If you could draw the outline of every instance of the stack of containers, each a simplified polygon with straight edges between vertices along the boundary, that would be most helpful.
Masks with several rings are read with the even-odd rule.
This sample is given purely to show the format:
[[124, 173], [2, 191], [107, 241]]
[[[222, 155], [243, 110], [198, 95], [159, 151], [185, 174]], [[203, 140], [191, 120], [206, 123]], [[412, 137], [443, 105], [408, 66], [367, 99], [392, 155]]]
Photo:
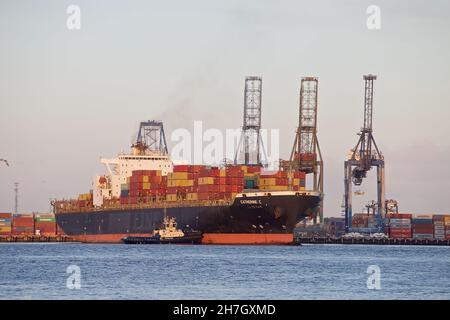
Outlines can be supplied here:
[[413, 238], [422, 239], [432, 239], [434, 235], [433, 216], [434, 215], [428, 214], [422, 214], [420, 215], [416, 215], [412, 220], [412, 226]]
[[219, 168], [215, 167], [206, 167], [199, 172], [197, 180], [198, 182], [197, 193], [198, 200], [215, 200], [224, 199], [224, 193], [220, 193], [221, 185], [222, 187], [225, 183], [224, 171], [219, 170]]
[[448, 215], [444, 217], [444, 222], [446, 237], [446, 239], [450, 239], [450, 215], [449, 217]]
[[390, 214], [389, 217], [389, 237], [392, 238], [412, 238], [412, 234], [411, 225], [412, 214]]
[[269, 175], [262, 174], [260, 175], [259, 184], [259, 189], [263, 190], [280, 191], [288, 190], [288, 179], [287, 172], [280, 171], [276, 173]]
[[244, 177], [245, 172], [251, 167], [245, 166], [229, 166], [225, 168], [225, 184], [224, 195], [226, 199], [232, 199], [239, 193], [243, 191], [245, 182]]
[[197, 174], [193, 172], [194, 167], [189, 165], [177, 165], [173, 167], [173, 172], [168, 174], [167, 179], [167, 188], [166, 201], [176, 201], [179, 199], [186, 199], [188, 194], [191, 200], [195, 200], [192, 195], [195, 191], [196, 181], [195, 176], [196, 178]]
[[56, 233], [56, 222], [54, 214], [38, 214], [36, 215], [35, 216], [35, 233], [36, 235], [49, 236], [54, 236]]
[[434, 236], [435, 240], [436, 239], [444, 240], [446, 238], [445, 231], [445, 226], [444, 222], [445, 216], [441, 215], [433, 215]]
[[[130, 181], [127, 182], [129, 183], [121, 184], [121, 192], [120, 197], [121, 199], [125, 199], [128, 198], [129, 195]], [[130, 180], [130, 178], [126, 179], [129, 180]]]
[[305, 190], [305, 174], [304, 172], [296, 171], [294, 172], [288, 172], [288, 179], [292, 179], [292, 190], [296, 191], [300, 191]]
[[285, 171], [278, 171], [277, 173], [269, 175], [265, 175], [261, 174], [259, 181], [259, 189], [263, 190], [282, 191], [289, 190], [289, 180], [292, 180], [292, 190], [295, 191], [305, 190], [305, 173], [297, 171], [289, 173]]
[[11, 213], [0, 213], [0, 236], [3, 235], [11, 235], [11, 230], [12, 232], [11, 225], [11, 220], [12, 216]]
[[134, 170], [132, 174], [127, 185], [121, 184], [121, 204], [137, 204], [140, 202], [146, 202], [149, 197], [165, 196], [167, 187], [167, 177], [163, 177], [160, 170]]
[[361, 214], [356, 214], [352, 215], [352, 227], [357, 228], [367, 228], [368, 226], [368, 215], [363, 213], [359, 213]]
[[80, 194], [78, 198], [78, 205], [81, 209], [82, 208], [86, 207], [91, 206], [92, 202], [93, 196], [91, 193], [87, 193], [85, 194]]
[[34, 215], [32, 214], [15, 214], [17, 215], [13, 215], [12, 227], [12, 234], [15, 235], [33, 235], [34, 233]]
[[241, 170], [243, 171], [244, 177], [244, 188], [247, 189], [254, 189], [257, 187], [257, 183], [258, 181], [261, 168], [260, 166], [241, 166]]

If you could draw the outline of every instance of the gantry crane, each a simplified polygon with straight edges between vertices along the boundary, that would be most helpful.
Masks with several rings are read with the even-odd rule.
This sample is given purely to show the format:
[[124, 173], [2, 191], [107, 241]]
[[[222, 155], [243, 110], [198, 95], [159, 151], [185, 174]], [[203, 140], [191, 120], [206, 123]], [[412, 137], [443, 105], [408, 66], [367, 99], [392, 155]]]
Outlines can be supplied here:
[[358, 142], [351, 152], [348, 160], [344, 162], [345, 172], [345, 179], [344, 177], [345, 191], [344, 197], [345, 223], [346, 231], [351, 233], [352, 227], [352, 184], [359, 186], [367, 175], [367, 172], [373, 167], [377, 167], [377, 201], [376, 205], [377, 231], [382, 231], [383, 225], [382, 220], [385, 214], [385, 185], [384, 174], [385, 164], [383, 155], [378, 148], [373, 135], [372, 121], [373, 119], [373, 81], [378, 78], [374, 75], [364, 75], [363, 78], [365, 82], [364, 117], [364, 125], [360, 132]]
[[131, 146], [140, 152], [144, 153], [148, 152], [160, 155], [168, 155], [168, 150], [165, 135], [164, 129], [162, 121], [151, 121], [141, 122], [137, 136], [136, 142]]
[[248, 165], [267, 165], [267, 157], [261, 136], [261, 118], [262, 96], [262, 78], [257, 76], [250, 76], [245, 78], [244, 97], [244, 108], [242, 134], [236, 151], [234, 163], [237, 164], [241, 149], [243, 146], [243, 164]]
[[[323, 180], [323, 161], [317, 136], [317, 118], [318, 96], [318, 79], [315, 77], [303, 77], [301, 81], [299, 103], [299, 123], [289, 161], [280, 160], [280, 167], [286, 171], [301, 171], [307, 174], [313, 174], [313, 190], [323, 192], [324, 181]], [[319, 209], [319, 222], [323, 223], [323, 197]]]

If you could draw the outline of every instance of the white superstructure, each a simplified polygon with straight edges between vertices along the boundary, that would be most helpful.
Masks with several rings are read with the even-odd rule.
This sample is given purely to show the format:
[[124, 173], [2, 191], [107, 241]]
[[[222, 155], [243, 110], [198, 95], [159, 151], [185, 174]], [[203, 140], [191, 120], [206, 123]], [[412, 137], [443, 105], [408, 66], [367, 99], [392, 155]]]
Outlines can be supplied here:
[[147, 150], [143, 151], [137, 147], [133, 147], [131, 154], [119, 154], [117, 158], [108, 159], [104, 158], [101, 158], [101, 163], [105, 165], [108, 173], [102, 176], [95, 176], [93, 183], [93, 202], [94, 206], [98, 207], [103, 205], [103, 200], [106, 199], [119, 198], [121, 193], [121, 184], [127, 184], [127, 177], [131, 177], [133, 171], [140, 170], [160, 170], [164, 176], [173, 171], [173, 164], [169, 155], [163, 155]]

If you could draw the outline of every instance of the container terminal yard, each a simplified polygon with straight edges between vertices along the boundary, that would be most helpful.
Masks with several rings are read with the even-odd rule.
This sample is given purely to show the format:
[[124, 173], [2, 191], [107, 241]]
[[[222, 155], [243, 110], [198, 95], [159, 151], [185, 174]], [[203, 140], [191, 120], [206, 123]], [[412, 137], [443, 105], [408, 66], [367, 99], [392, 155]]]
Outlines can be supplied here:
[[[120, 243], [123, 237], [147, 235], [160, 228], [165, 216], [173, 217], [182, 228], [199, 230], [203, 233], [202, 244], [302, 244], [306, 243], [341, 244], [450, 245], [450, 215], [400, 213], [398, 201], [385, 199], [385, 160], [375, 141], [372, 125], [375, 75], [364, 75], [364, 120], [357, 142], [344, 162], [344, 218], [324, 218], [324, 164], [317, 135], [318, 79], [314, 77], [301, 78], [298, 126], [289, 160], [280, 160], [277, 172], [267, 171], [264, 146], [261, 137], [262, 78], [253, 76], [245, 78], [242, 134], [234, 161], [217, 167], [199, 164], [191, 165], [177, 165], [172, 162], [168, 150], [162, 121], [146, 121], [140, 123], [138, 134], [128, 154], [120, 154], [114, 159], [101, 159], [107, 170], [107, 174], [94, 176], [93, 188], [90, 192], [79, 195], [77, 199], [52, 200], [53, 213], [46, 214], [0, 213], [0, 242], [53, 242]], [[372, 167], [376, 168], [376, 183], [377, 199], [367, 205], [367, 212], [354, 214], [352, 207], [352, 187], [361, 185]], [[307, 175], [311, 175], [312, 186], [306, 186]], [[8, 161], [2, 160], [7, 169]]]

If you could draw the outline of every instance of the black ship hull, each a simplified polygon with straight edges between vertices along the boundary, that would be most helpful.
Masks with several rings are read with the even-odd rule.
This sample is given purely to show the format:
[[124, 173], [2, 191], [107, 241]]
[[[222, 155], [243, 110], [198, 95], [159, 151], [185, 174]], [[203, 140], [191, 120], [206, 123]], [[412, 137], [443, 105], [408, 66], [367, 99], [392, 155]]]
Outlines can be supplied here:
[[148, 235], [161, 226], [164, 215], [176, 218], [179, 227], [183, 229], [190, 228], [197, 230], [204, 234], [263, 234], [267, 235], [274, 234], [291, 234], [295, 225], [308, 216], [313, 217], [318, 211], [322, 194], [315, 192], [249, 192], [235, 198], [234, 202], [230, 205], [222, 205], [170, 206], [157, 208], [112, 210], [106, 210], [90, 212], [57, 213], [56, 218], [58, 226], [65, 234], [87, 242], [120, 242], [123, 237], [138, 235]]

